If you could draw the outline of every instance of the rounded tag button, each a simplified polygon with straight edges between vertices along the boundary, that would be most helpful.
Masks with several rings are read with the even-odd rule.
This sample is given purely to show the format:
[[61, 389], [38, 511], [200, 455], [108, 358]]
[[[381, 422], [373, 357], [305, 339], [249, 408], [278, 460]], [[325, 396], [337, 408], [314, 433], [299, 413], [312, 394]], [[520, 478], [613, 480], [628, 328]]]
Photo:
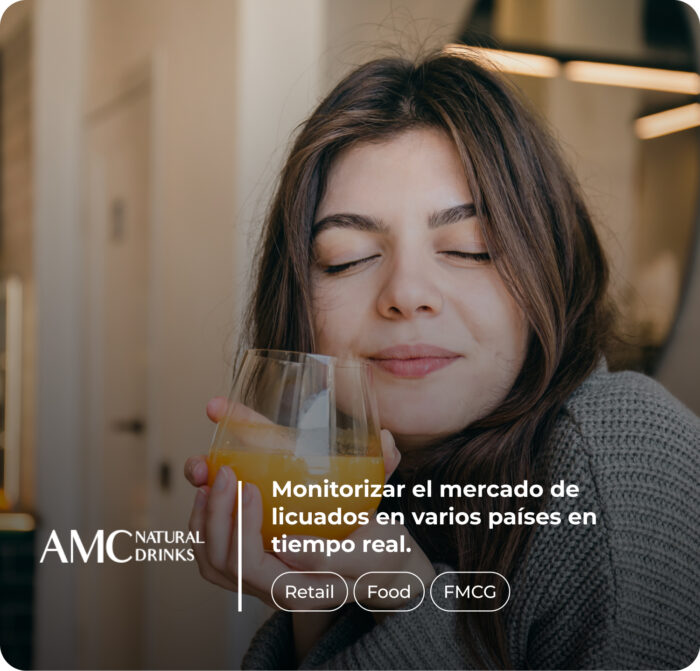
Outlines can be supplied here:
[[[425, 587], [420, 577], [409, 571], [372, 571], [363, 574], [356, 580], [353, 590], [353, 598], [360, 607], [368, 611], [397, 612], [408, 612], [417, 608], [423, 601], [425, 597]], [[409, 606], [407, 604], [417, 598], [421, 599], [416, 603]]]
[[430, 595], [433, 602], [441, 610], [453, 612], [495, 612], [504, 607], [510, 598], [510, 586], [505, 577], [495, 571], [452, 571], [442, 573], [435, 577], [430, 588]]
[[330, 612], [340, 609], [347, 601], [349, 594], [349, 588], [343, 577], [332, 571], [290, 571], [281, 574], [274, 580], [271, 589], [271, 597], [277, 607], [288, 612]]

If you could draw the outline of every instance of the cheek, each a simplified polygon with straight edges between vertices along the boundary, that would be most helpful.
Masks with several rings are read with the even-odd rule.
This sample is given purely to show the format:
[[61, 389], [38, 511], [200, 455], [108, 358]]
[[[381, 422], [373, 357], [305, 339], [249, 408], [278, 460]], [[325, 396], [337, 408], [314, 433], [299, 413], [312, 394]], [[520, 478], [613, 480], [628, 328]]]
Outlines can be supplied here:
[[339, 337], [343, 332], [342, 324], [339, 324], [332, 314], [330, 315], [326, 312], [315, 309], [314, 324], [314, 331], [316, 346], [316, 351], [320, 354], [335, 356], [341, 353], [342, 345], [339, 341]]
[[502, 363], [520, 368], [524, 359], [529, 332], [526, 319], [522, 311], [509, 292], [495, 269], [490, 269], [474, 279], [469, 291], [454, 297], [468, 330], [478, 346], [482, 351], [489, 352], [492, 357]]
[[510, 295], [502, 281], [499, 281], [500, 309], [500, 318], [502, 322], [502, 328], [503, 340], [502, 344], [503, 350], [502, 354], [510, 359], [519, 372], [525, 358], [529, 336], [528, 320], [514, 298]]
[[340, 291], [337, 282], [331, 283], [322, 281], [314, 283], [312, 290], [312, 299], [314, 319], [314, 331], [318, 353], [337, 356], [356, 352], [354, 345], [357, 339], [357, 334], [362, 332], [362, 319], [359, 315], [364, 314], [364, 305], [359, 304], [363, 297], [366, 299], [367, 293], [359, 290], [350, 282], [343, 282], [344, 285]]

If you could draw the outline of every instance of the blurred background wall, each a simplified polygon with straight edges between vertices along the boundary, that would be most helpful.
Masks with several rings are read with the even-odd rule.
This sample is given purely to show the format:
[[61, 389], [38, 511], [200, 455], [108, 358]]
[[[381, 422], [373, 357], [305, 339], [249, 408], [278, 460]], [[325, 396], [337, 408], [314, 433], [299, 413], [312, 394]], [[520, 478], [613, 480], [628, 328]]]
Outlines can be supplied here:
[[[541, 53], [656, 65], [679, 71], [695, 65], [688, 31], [698, 29], [690, 11], [678, 2], [681, 32], [649, 42], [649, 0], [156, 0], [24, 0], [10, 7], [0, 23], [1, 101], [0, 273], [19, 279], [22, 287], [19, 425], [18, 482], [11, 509], [34, 514], [37, 549], [42, 550], [51, 530], [118, 528], [185, 529], [194, 492], [181, 475], [186, 456], [206, 452], [212, 431], [203, 411], [208, 398], [227, 391], [239, 314], [247, 293], [247, 274], [260, 220], [293, 131], [343, 72], [378, 53], [416, 53], [455, 42]], [[583, 184], [613, 264], [613, 286], [632, 345], [621, 356], [624, 365], [653, 373], [691, 408], [700, 413], [700, 274], [693, 264], [698, 188], [698, 128], [643, 141], [634, 131], [635, 118], [696, 100], [694, 95], [574, 82], [563, 76], [537, 77], [512, 74], [512, 80], [548, 120]], [[247, 600], [243, 617], [235, 613], [235, 598], [201, 580], [193, 563], [169, 562], [138, 566], [39, 564], [32, 558], [34, 606], [27, 617], [32, 666], [46, 668], [236, 668], [250, 638], [268, 611], [254, 600]]]

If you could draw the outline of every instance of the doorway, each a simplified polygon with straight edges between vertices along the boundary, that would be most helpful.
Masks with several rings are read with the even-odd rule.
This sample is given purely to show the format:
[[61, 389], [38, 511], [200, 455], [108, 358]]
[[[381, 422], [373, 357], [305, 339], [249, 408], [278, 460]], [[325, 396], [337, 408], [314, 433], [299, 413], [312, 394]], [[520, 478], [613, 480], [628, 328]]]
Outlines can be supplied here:
[[[148, 343], [150, 228], [150, 173], [151, 85], [147, 79], [124, 91], [89, 116], [86, 125], [85, 221], [87, 228], [88, 287], [88, 372], [86, 405], [88, 426], [86, 461], [87, 520], [86, 529], [89, 535], [102, 528], [106, 535], [116, 529], [136, 530], [149, 528], [148, 512]], [[142, 562], [86, 564], [81, 621], [84, 628], [81, 656], [87, 668], [142, 668], [145, 656], [146, 570]], [[114, 551], [120, 553], [118, 539]]]

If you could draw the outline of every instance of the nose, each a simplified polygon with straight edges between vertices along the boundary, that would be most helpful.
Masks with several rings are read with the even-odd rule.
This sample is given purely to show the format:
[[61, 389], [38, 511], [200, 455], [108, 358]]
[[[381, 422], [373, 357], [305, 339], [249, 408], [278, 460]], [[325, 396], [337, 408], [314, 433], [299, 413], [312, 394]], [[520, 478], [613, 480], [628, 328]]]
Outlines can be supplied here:
[[384, 317], [390, 319], [410, 319], [420, 315], [428, 316], [440, 314], [443, 307], [443, 295], [436, 283], [430, 276], [429, 264], [418, 259], [410, 259], [406, 258], [396, 261], [390, 269], [387, 277], [381, 286], [377, 299], [377, 310]]

